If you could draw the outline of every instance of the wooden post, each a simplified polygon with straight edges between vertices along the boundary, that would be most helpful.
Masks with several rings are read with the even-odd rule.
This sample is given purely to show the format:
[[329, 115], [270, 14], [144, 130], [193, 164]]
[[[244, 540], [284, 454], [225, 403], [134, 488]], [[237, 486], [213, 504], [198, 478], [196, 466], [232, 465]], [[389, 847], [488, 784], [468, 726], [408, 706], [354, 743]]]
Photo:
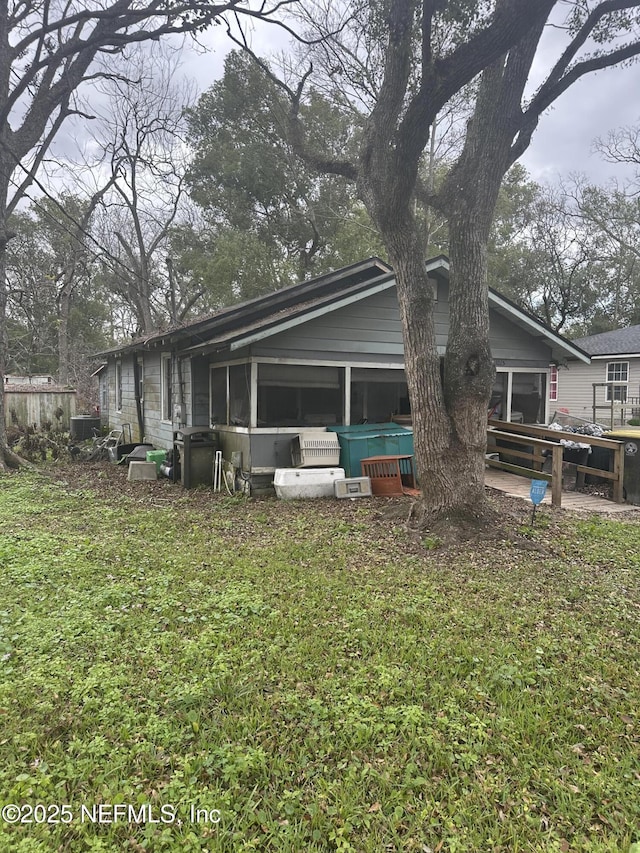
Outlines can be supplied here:
[[560, 443], [552, 448], [552, 506], [561, 507], [562, 483], [563, 446]]
[[619, 442], [619, 446], [613, 451], [613, 472], [616, 476], [613, 482], [613, 499], [616, 503], [620, 503], [624, 502], [624, 442]]

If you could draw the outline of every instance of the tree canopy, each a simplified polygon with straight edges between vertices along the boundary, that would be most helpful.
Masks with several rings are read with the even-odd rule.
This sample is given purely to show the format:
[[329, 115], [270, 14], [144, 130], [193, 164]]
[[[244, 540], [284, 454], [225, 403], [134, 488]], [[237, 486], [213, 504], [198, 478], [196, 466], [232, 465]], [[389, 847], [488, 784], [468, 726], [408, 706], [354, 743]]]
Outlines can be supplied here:
[[[128, 46], [181, 33], [198, 32], [220, 18], [224, 12], [269, 19], [274, 9], [264, 2], [254, 7], [241, 0], [228, 0], [220, 3], [192, 0], [113, 0], [105, 3], [94, 0], [6, 0], [0, 7], [0, 381], [5, 373], [6, 342], [6, 248], [13, 234], [7, 221], [34, 182], [50, 147], [65, 120], [73, 113], [82, 114], [77, 97], [80, 89], [100, 77], [118, 75], [116, 59]], [[5, 459], [11, 457], [6, 444], [3, 388], [0, 388], [0, 452]], [[292, 0], [273, 4], [280, 10]], [[108, 62], [100, 69], [96, 62], [108, 58]]]
[[[353, 188], [333, 175], [320, 174], [297, 157], [287, 136], [288, 104], [284, 93], [243, 51], [232, 51], [226, 59], [224, 76], [200, 97], [197, 105], [188, 111], [189, 139], [194, 156], [187, 176], [192, 198], [202, 209], [210, 231], [208, 263], [229, 285], [223, 298], [244, 297], [346, 264], [383, 249], [376, 232]], [[313, 90], [304, 108], [303, 120], [308, 131], [335, 153], [350, 146], [360, 130], [335, 100], [331, 101]], [[228, 259], [236, 269], [225, 270]], [[243, 278], [253, 278], [251, 286]]]

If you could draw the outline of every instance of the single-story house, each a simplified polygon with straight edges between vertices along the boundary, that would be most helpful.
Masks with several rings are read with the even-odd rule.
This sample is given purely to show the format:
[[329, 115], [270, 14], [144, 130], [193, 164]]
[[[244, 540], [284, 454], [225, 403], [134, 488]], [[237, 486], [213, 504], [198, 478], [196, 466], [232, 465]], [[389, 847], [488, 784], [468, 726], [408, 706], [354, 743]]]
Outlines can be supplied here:
[[22, 428], [33, 427], [40, 429], [49, 424], [55, 429], [69, 430], [71, 418], [76, 414], [76, 390], [56, 384], [50, 375], [17, 376], [7, 374], [4, 378], [5, 424], [7, 428], [13, 426]]
[[[143, 338], [99, 354], [107, 367], [99, 373], [102, 412], [112, 429], [130, 422], [135, 440], [144, 439], [161, 448], [172, 448], [174, 433], [182, 427], [210, 427], [216, 430], [225, 460], [240, 460], [243, 475], [256, 487], [271, 481], [275, 468], [291, 466], [291, 441], [302, 431], [324, 431], [328, 426], [380, 422], [411, 413], [404, 371], [402, 331], [393, 270], [380, 259], [372, 258], [220, 311], [211, 316]], [[490, 293], [490, 333], [497, 374], [491, 406], [496, 417], [546, 423], [549, 414], [550, 366], [571, 358], [588, 363], [587, 354], [492, 289]], [[444, 255], [426, 262], [436, 300], [437, 348], [444, 356], [449, 325], [448, 260]]]
[[556, 409], [587, 420], [592, 420], [613, 426], [623, 424], [640, 410], [640, 325], [575, 339], [572, 343], [590, 355], [590, 363], [575, 359], [569, 359], [565, 369], [552, 375], [552, 404]]

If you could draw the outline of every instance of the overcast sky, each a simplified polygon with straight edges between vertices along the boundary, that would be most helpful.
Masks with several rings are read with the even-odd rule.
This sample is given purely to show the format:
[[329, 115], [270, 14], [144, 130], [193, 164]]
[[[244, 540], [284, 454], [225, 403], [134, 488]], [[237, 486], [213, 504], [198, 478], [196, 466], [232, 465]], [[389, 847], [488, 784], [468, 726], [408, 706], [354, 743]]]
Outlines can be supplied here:
[[[609, 132], [640, 122], [640, 64], [629, 68], [605, 70], [584, 78], [570, 88], [542, 118], [531, 145], [521, 161], [536, 181], [553, 183], [574, 173], [585, 173], [592, 182], [603, 183], [615, 176], [621, 180], [632, 176], [633, 170], [629, 167], [609, 164], [592, 148], [596, 137], [606, 138]], [[215, 27], [203, 36], [210, 51], [200, 57], [187, 47], [184, 57], [183, 73], [196, 79], [199, 91], [203, 91], [223, 74], [224, 55], [232, 47], [222, 27]], [[537, 75], [543, 73], [545, 64], [557, 58], [561, 48], [557, 31], [549, 30], [545, 41], [541, 46]], [[276, 28], [268, 27], [254, 37], [256, 49], [265, 56], [270, 49], [284, 47], [284, 38]]]
[[[555, 183], [575, 173], [585, 174], [590, 181], [603, 184], [614, 178], [622, 181], [633, 176], [633, 167], [606, 163], [593, 146], [596, 137], [606, 138], [609, 132], [640, 122], [640, 63], [629, 68], [605, 70], [584, 78], [569, 89], [542, 118], [529, 149], [520, 160], [533, 179], [540, 182]], [[206, 50], [196, 51], [187, 38], [184, 46], [181, 73], [195, 81], [199, 94], [223, 75], [225, 54], [234, 47], [226, 35], [224, 26], [217, 26], [198, 36]], [[534, 71], [531, 91], [539, 81], [560, 53], [564, 38], [557, 30], [549, 29], [542, 44]], [[283, 31], [276, 27], [263, 25], [253, 36], [255, 50], [263, 56], [284, 49], [287, 41]], [[74, 159], [71, 150], [89, 129], [80, 122], [69, 122], [60, 135], [55, 146], [58, 153]]]

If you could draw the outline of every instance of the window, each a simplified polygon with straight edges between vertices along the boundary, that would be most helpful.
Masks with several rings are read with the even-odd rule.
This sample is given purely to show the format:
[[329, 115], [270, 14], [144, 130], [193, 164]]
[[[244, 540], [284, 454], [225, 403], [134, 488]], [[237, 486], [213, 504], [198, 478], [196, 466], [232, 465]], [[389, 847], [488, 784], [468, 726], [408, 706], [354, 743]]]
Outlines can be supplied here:
[[343, 423], [344, 397], [344, 368], [328, 366], [314, 366], [287, 364], [269, 364], [259, 364], [258, 373], [258, 426], [325, 426]]
[[549, 383], [549, 400], [555, 403], [558, 399], [558, 367], [554, 365], [550, 366]]
[[606, 366], [606, 383], [623, 383], [625, 384], [608, 385], [606, 388], [606, 402], [626, 402], [627, 396], [628, 370], [629, 364], [627, 361], [622, 362], [609, 362]]
[[120, 361], [117, 361], [115, 365], [115, 408], [118, 412], [122, 411], [122, 365]]
[[232, 365], [229, 368], [229, 423], [237, 426], [249, 426], [250, 416], [251, 364]]
[[389, 369], [359, 368], [353, 367], [351, 377], [351, 423], [357, 423], [367, 421], [371, 423], [388, 423], [394, 415], [410, 415], [409, 399], [404, 370]]
[[161, 416], [164, 421], [172, 421], [172, 370], [171, 355], [167, 354], [162, 356], [161, 361]]
[[227, 394], [227, 367], [211, 368], [210, 375], [210, 424], [213, 426], [217, 424], [222, 425], [228, 424]]
[[138, 359], [137, 364], [138, 393], [138, 400], [143, 401], [144, 399], [144, 364], [142, 359]]

